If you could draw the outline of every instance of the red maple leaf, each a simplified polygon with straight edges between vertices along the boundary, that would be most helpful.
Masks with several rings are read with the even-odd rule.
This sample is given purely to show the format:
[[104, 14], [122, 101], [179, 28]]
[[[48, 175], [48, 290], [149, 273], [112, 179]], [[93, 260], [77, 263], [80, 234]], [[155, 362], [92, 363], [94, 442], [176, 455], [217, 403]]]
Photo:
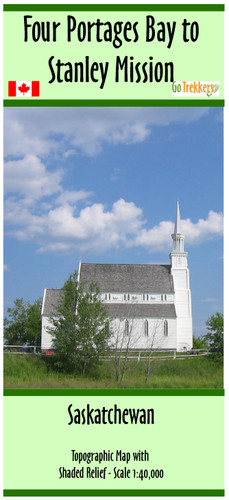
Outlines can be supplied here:
[[22, 85], [18, 87], [19, 90], [24, 96], [26, 92], [27, 93], [30, 87], [28, 85], [27, 87], [25, 83], [22, 84]]

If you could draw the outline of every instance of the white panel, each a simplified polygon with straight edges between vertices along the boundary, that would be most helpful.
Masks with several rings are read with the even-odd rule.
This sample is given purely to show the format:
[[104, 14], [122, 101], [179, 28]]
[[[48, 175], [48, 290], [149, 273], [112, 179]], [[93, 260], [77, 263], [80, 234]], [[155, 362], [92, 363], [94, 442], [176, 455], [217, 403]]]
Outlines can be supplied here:
[[153, 319], [151, 318], [147, 319], [148, 323], [148, 336], [145, 335], [145, 319], [142, 318], [129, 320], [129, 335], [125, 335], [125, 320], [120, 320], [118, 318], [111, 320], [110, 328], [113, 333], [110, 342], [110, 346], [114, 348], [126, 349], [128, 345], [128, 349], [149, 349], [153, 348], [162, 349], [176, 349], [177, 344], [176, 337], [176, 319], [168, 319], [168, 336], [164, 337], [164, 320], [160, 319]]
[[47, 329], [52, 328], [52, 324], [50, 320], [47, 316], [42, 316], [42, 324], [41, 343], [41, 349], [50, 349], [52, 346], [52, 336]]

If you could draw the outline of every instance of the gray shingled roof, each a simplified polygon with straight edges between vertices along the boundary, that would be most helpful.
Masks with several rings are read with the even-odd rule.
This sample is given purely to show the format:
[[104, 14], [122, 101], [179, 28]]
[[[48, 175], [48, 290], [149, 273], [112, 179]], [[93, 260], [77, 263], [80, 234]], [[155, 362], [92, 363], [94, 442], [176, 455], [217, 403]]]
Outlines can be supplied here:
[[135, 318], [133, 317], [140, 318], [142, 317], [147, 318], [176, 318], [176, 313], [174, 304], [132, 304], [128, 303], [124, 304], [123, 303], [119, 304], [115, 304], [105, 304], [106, 311], [108, 316], [112, 318], [118, 317], [121, 318]]
[[105, 292], [154, 293], [169, 293], [174, 292], [173, 279], [172, 275], [170, 273], [171, 269], [171, 265], [143, 264], [93, 264], [81, 263], [80, 282], [84, 284], [85, 290], [87, 290], [92, 282], [97, 283], [101, 292]]
[[59, 305], [60, 305], [63, 292], [59, 289], [46, 289], [45, 300], [43, 306], [43, 314], [48, 316], [50, 315], [54, 315], [56, 312]]

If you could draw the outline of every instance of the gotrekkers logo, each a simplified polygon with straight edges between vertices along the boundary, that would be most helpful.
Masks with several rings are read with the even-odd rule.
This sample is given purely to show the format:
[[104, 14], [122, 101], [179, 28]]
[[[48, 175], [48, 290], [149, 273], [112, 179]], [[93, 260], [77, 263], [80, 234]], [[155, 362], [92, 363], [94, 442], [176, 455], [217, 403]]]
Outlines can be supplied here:
[[219, 82], [213, 81], [176, 81], [172, 83], [172, 96], [179, 97], [183, 97], [187, 96], [192, 97], [201, 97], [205, 96], [210, 97], [212, 96], [217, 97], [219, 96], [219, 89], [220, 85]]

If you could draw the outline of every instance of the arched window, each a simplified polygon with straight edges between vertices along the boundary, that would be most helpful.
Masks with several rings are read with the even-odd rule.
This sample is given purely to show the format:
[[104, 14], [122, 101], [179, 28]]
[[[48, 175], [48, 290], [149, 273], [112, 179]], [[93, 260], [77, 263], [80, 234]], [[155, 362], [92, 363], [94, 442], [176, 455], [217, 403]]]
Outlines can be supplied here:
[[149, 332], [148, 324], [148, 320], [145, 320], [144, 325], [144, 330], [145, 336], [149, 337], [148, 336]]
[[129, 335], [129, 322], [126, 318], [125, 323], [125, 335]]
[[166, 319], [164, 322], [164, 336], [168, 336], [168, 322]]

